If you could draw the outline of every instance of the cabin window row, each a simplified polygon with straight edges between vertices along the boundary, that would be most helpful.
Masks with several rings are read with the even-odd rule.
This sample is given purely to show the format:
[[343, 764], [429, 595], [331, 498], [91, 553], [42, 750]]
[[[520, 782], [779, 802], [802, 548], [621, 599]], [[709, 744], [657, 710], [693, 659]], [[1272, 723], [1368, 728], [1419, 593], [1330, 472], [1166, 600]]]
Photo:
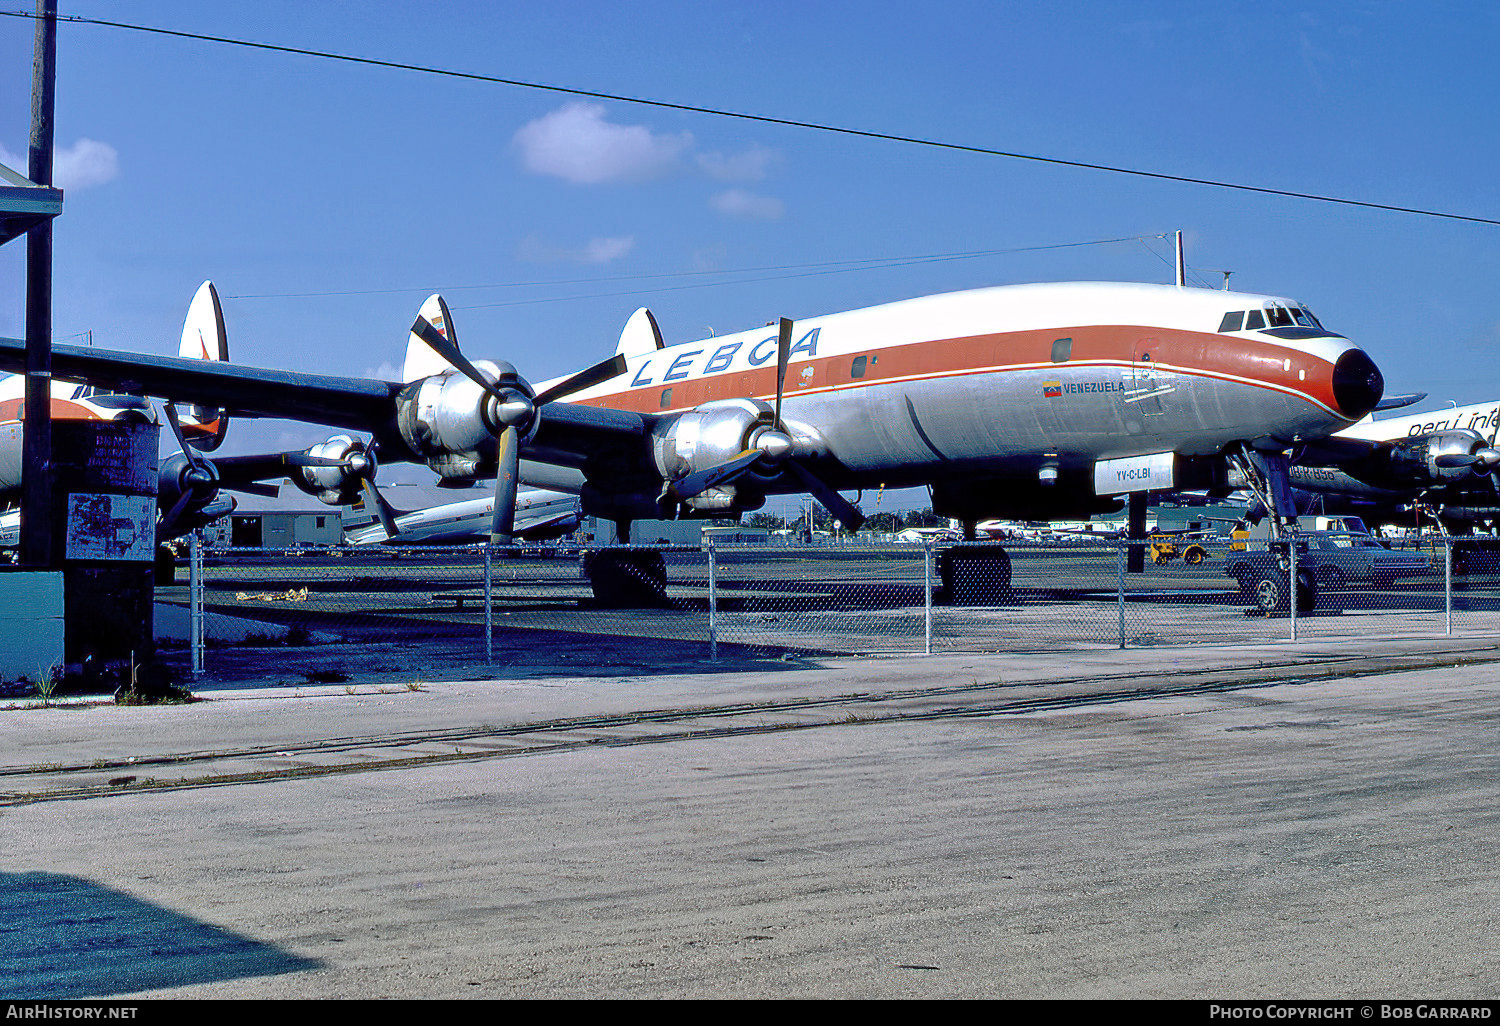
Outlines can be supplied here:
[[[864, 354], [853, 358], [850, 367], [849, 375], [850, 379], [855, 380], [863, 378], [871, 366], [878, 362], [878, 357]], [[661, 390], [659, 401], [659, 408], [666, 409], [671, 408], [673, 390], [670, 386]], [[1070, 338], [1061, 341], [1071, 344]]]

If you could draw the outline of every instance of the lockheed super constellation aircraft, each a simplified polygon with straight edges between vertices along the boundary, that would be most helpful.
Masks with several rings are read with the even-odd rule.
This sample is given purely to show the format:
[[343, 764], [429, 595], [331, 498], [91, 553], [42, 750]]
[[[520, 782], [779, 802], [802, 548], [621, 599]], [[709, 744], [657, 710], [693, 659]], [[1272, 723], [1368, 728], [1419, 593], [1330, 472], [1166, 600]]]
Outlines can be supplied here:
[[[1226, 486], [1226, 464], [1236, 466], [1283, 526], [1295, 522], [1285, 451], [1348, 426], [1378, 407], [1384, 381], [1362, 348], [1322, 326], [1302, 303], [1277, 297], [1144, 284], [1064, 283], [996, 287], [913, 299], [677, 345], [665, 346], [648, 312], [630, 319], [613, 359], [552, 383], [531, 386], [509, 362], [471, 361], [461, 353], [441, 299], [429, 300], [413, 327], [407, 377], [419, 360], [416, 339], [432, 349], [422, 376], [403, 382], [317, 375], [56, 345], [52, 362], [57, 378], [218, 407], [233, 415], [289, 418], [371, 433], [368, 456], [424, 463], [450, 484], [496, 477], [494, 535], [511, 536], [518, 483], [578, 493], [586, 513], [615, 520], [622, 539], [636, 518], [733, 515], [759, 507], [769, 493], [810, 492], [848, 527], [864, 518], [838, 490], [928, 485], [936, 512], [971, 526], [983, 518], [1075, 518], [1113, 507], [1126, 492]], [[660, 564], [623, 554], [608, 564], [660, 587]], [[21, 366], [24, 344], [0, 339], [0, 369]]]

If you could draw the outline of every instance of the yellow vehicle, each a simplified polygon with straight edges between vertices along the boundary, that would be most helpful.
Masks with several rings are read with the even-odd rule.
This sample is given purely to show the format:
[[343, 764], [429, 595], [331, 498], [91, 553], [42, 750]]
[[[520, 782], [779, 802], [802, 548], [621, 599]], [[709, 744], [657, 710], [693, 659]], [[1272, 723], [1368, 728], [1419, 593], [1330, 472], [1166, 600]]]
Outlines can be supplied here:
[[1180, 556], [1187, 564], [1195, 566], [1205, 561], [1208, 557], [1207, 549], [1201, 544], [1182, 535], [1158, 533], [1150, 536], [1150, 550], [1153, 563], [1157, 565], [1165, 565]]

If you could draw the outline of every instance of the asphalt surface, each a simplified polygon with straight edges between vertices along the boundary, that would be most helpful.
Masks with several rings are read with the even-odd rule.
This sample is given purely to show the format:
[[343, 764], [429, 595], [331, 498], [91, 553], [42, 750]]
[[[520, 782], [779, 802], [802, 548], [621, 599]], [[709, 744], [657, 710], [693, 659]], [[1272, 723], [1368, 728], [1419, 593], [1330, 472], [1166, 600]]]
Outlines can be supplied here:
[[319, 684], [288, 650], [266, 650], [264, 670], [201, 688], [198, 704], [153, 707], [15, 702], [0, 711], [0, 995], [11, 998], [987, 997], [992, 998], [1496, 998], [1500, 987], [1496, 865], [1500, 865], [1500, 638], [1421, 638], [1067, 652], [766, 660], [668, 652], [643, 665], [636, 649], [515, 659], [512, 669], [461, 667], [416, 649]]

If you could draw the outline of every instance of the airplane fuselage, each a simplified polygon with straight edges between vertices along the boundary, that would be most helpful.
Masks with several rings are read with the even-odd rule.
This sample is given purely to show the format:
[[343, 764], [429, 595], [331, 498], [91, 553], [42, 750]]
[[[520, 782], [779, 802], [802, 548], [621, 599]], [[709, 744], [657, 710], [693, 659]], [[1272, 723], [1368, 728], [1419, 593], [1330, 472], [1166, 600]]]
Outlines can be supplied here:
[[[132, 396], [102, 393], [90, 386], [54, 380], [51, 385], [51, 415], [53, 420], [109, 420], [118, 418], [155, 419], [154, 411], [147, 400]], [[0, 504], [16, 501], [22, 482], [24, 402], [24, 378], [21, 374], [0, 376]]]
[[[998, 287], [915, 299], [796, 322], [786, 377], [784, 418], [791, 433], [810, 438], [830, 456], [829, 481], [843, 488], [915, 484], [974, 476], [1035, 477], [1048, 464], [1077, 481], [1097, 461], [1161, 453], [1201, 457], [1240, 441], [1281, 446], [1346, 427], [1379, 398], [1379, 372], [1356, 345], [1322, 329], [1219, 331], [1230, 312], [1273, 308], [1300, 310], [1300, 303], [1274, 297], [1149, 285], [1069, 283]], [[680, 344], [632, 356], [624, 376], [573, 397], [572, 402], [648, 413], [680, 413], [710, 402], [746, 397], [772, 403], [776, 392], [777, 333], [771, 327]], [[542, 470], [536, 483], [558, 485], [560, 476]]]
[[[366, 510], [363, 503], [345, 510], [343, 516], [345, 540], [354, 545], [382, 544], [401, 545], [458, 545], [489, 540], [494, 506], [494, 497], [489, 496], [433, 506], [425, 509], [401, 513], [395, 517], [396, 535], [388, 536], [375, 514]], [[558, 537], [575, 528], [579, 522], [579, 501], [577, 495], [529, 489], [518, 494], [516, 505], [515, 535], [530, 540], [543, 540]]]

